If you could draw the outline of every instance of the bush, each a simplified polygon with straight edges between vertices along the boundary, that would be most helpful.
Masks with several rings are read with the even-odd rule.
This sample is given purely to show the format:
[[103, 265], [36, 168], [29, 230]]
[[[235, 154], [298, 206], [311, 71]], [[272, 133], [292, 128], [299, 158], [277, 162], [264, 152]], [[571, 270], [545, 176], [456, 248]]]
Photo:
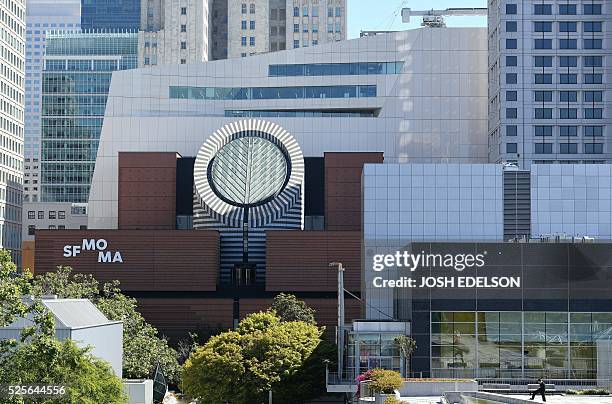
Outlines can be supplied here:
[[382, 369], [373, 369], [371, 376], [371, 381], [369, 385], [372, 390], [377, 393], [388, 394], [393, 394], [395, 390], [399, 389], [403, 381], [403, 379], [399, 373], [395, 371]]
[[567, 395], [608, 395], [610, 394], [608, 390], [604, 389], [584, 389], [580, 390], [568, 389], [566, 392]]
[[384, 404], [406, 404], [407, 402], [402, 401], [393, 396], [390, 396], [385, 399]]

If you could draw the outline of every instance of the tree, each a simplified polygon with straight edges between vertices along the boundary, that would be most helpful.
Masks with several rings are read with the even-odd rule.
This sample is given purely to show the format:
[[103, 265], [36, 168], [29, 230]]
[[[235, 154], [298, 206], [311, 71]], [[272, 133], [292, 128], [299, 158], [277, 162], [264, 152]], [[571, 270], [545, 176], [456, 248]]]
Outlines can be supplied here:
[[311, 308], [303, 301], [297, 299], [296, 296], [289, 294], [281, 293], [274, 297], [271, 307], [276, 313], [283, 321], [302, 321], [309, 324], [316, 325], [315, 316], [315, 310]]
[[34, 277], [33, 288], [35, 295], [55, 294], [63, 298], [85, 298], [91, 300], [102, 313], [111, 321], [123, 321], [123, 373], [126, 378], [151, 378], [158, 362], [161, 365], [168, 381], [174, 383], [178, 382], [180, 371], [177, 352], [169, 346], [166, 340], [158, 337], [157, 329], [145, 321], [144, 317], [137, 311], [137, 300], [121, 293], [118, 280], [101, 286], [97, 280], [90, 274], [72, 274], [72, 269], [68, 267], [59, 267], [56, 272]]
[[409, 372], [409, 368], [410, 358], [412, 354], [417, 348], [415, 340], [409, 336], [405, 335], [402, 335], [395, 338], [394, 341], [398, 347], [402, 356], [403, 356], [405, 365], [404, 368], [405, 376], [408, 376]]
[[[269, 390], [278, 391], [289, 389], [295, 375], [308, 364], [309, 360], [320, 346], [323, 330], [314, 325], [299, 321], [283, 321], [273, 312], [260, 312], [248, 316], [240, 322], [236, 330], [225, 332], [212, 338], [192, 354], [183, 367], [182, 378], [182, 387], [186, 393], [205, 402], [260, 403], [266, 401]], [[300, 402], [309, 399], [295, 394], [290, 402]], [[280, 402], [285, 399], [275, 397], [275, 401]]]
[[[43, 384], [48, 385], [66, 385], [65, 394], [57, 397], [41, 398], [36, 403], [107, 403], [111, 404], [127, 402], [123, 393], [121, 381], [113, 372], [109, 364], [91, 355], [88, 348], [80, 348], [71, 340], [58, 341], [55, 336], [55, 319], [37, 299], [31, 298], [30, 274], [26, 272], [19, 274], [7, 251], [1, 250], [0, 255], [0, 307], [1, 313], [0, 326], [5, 326], [20, 318], [31, 318], [34, 325], [23, 328], [19, 340], [14, 339], [4, 342], [0, 347], [0, 379], [4, 384], [11, 385]], [[23, 397], [5, 398], [2, 403], [24, 403]]]

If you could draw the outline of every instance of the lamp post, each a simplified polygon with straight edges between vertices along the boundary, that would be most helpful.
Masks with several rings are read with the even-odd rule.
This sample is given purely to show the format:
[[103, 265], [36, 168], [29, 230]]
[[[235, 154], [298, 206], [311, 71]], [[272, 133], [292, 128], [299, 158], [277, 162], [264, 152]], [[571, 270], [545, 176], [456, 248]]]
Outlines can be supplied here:
[[333, 262], [329, 263], [329, 267], [337, 267], [338, 273], [338, 332], [337, 336], [338, 356], [338, 379], [342, 381], [344, 352], [344, 327], [345, 323], [344, 316], [344, 287], [343, 276], [344, 270], [342, 262]]

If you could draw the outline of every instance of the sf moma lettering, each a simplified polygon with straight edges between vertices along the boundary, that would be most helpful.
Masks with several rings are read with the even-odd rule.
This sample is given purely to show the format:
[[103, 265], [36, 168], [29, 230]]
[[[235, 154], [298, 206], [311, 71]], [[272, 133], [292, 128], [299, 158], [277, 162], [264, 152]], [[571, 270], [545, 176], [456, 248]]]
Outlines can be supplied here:
[[65, 245], [63, 249], [63, 256], [68, 258], [77, 256], [83, 251], [98, 251], [98, 263], [123, 263], [122, 255], [120, 251], [113, 251], [107, 250], [108, 246], [108, 242], [104, 239], [83, 239], [81, 244], [77, 245]]

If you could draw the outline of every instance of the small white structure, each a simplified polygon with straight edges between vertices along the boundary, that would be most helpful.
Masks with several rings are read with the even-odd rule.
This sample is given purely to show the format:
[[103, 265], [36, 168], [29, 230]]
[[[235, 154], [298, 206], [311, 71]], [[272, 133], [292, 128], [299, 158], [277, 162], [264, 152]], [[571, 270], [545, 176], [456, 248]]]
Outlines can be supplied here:
[[153, 380], [147, 379], [137, 379], [133, 380], [123, 380], [123, 391], [128, 395], [130, 404], [153, 404]]
[[[91, 346], [91, 354], [108, 362], [117, 376], [122, 377], [123, 335], [123, 325], [121, 321], [109, 321], [96, 307], [89, 299], [59, 299], [55, 297], [46, 297], [42, 299], [42, 304], [54, 315], [56, 326], [56, 335], [59, 340], [71, 339], [82, 347]], [[0, 328], [0, 340], [13, 339], [18, 339], [23, 328], [33, 324], [33, 320], [30, 315], [28, 318], [22, 318], [7, 326]]]

